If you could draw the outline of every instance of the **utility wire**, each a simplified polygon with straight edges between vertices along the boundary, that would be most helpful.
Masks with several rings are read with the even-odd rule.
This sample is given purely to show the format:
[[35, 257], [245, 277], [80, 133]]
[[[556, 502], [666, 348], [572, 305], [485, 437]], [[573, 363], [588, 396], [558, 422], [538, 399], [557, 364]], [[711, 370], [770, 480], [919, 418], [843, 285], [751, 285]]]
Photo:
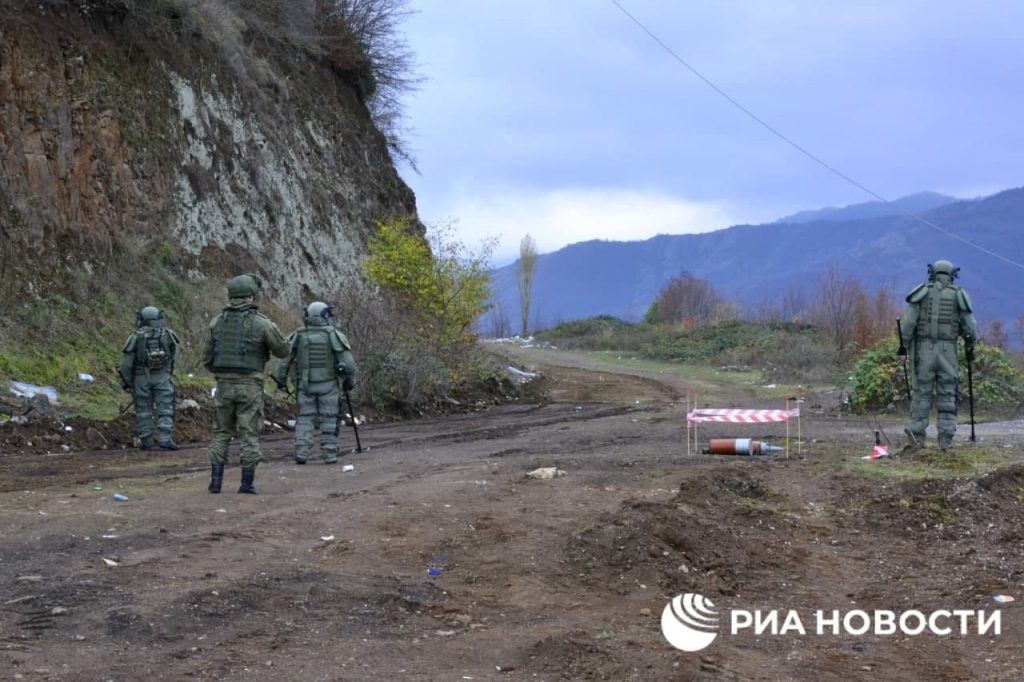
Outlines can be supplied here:
[[1024, 264], [1011, 259], [960, 236], [914, 213], [907, 210], [847, 175], [803, 147], [763, 120], [735, 99], [686, 61], [644, 24], [626, 9], [616, 0], [610, 0], [617, 8], [678, 62], [730, 103], [773, 134], [810, 159], [842, 179], [878, 200], [892, 207], [901, 214], [934, 229], [951, 238], [1018, 268], [1024, 270]]

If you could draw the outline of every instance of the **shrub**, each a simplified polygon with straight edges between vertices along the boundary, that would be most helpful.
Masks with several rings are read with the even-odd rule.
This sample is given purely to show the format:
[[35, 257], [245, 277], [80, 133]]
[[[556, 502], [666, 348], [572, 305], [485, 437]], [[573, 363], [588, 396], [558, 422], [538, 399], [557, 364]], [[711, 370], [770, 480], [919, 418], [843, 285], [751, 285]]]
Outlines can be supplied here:
[[[896, 343], [893, 339], [884, 341], [862, 355], [854, 367], [849, 397], [851, 409], [856, 412], [891, 409], [898, 404], [906, 405], [907, 388], [902, 366], [896, 354]], [[973, 370], [974, 401], [976, 408], [992, 413], [1011, 413], [1019, 410], [1024, 403], [1024, 375], [1001, 349], [978, 342]], [[965, 404], [968, 399], [967, 363], [960, 348], [960, 403]]]
[[486, 242], [476, 253], [452, 238], [450, 225], [429, 229], [427, 239], [420, 235], [413, 220], [406, 218], [382, 222], [370, 246], [370, 256], [364, 265], [368, 278], [391, 296], [394, 305], [385, 318], [377, 315], [364, 316], [359, 333], [362, 342], [370, 341], [373, 352], [362, 365], [367, 369], [364, 379], [371, 400], [397, 403], [411, 409], [445, 396], [469, 377], [472, 355], [476, 337], [472, 330], [474, 323], [488, 308], [486, 301], [491, 297], [488, 261], [493, 244]]

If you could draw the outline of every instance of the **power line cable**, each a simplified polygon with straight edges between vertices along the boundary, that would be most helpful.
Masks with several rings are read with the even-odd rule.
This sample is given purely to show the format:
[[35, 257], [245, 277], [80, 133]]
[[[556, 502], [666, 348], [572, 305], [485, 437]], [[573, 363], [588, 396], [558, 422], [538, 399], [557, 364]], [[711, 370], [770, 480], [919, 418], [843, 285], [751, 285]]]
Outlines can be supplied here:
[[1018, 268], [1024, 270], [1024, 264], [1011, 259], [960, 236], [914, 213], [907, 210], [832, 166], [791, 139], [762, 119], [727, 93], [685, 60], [616, 0], [610, 0], [617, 8], [678, 62], [730, 103], [770, 132], [804, 155], [840, 178], [880, 201], [892, 207], [901, 214], [934, 229], [951, 238]]

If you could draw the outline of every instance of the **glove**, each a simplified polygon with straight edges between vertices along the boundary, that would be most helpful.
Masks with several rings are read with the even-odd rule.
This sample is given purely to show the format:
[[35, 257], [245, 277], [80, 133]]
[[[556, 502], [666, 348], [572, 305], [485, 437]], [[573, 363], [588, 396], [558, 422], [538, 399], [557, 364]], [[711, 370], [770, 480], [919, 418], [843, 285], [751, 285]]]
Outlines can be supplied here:
[[355, 386], [354, 382], [352, 378], [347, 376], [343, 379], [342, 386], [343, 390], [347, 392], [353, 390]]
[[973, 343], [965, 344], [965, 355], [967, 363], [973, 363], [975, 356], [975, 347]]
[[127, 393], [133, 392], [132, 391], [132, 386], [126, 381], [122, 379], [122, 390]]
[[908, 353], [907, 349], [904, 345], [900, 345], [897, 351], [897, 355], [901, 358], [905, 358], [906, 357]]
[[283, 392], [287, 392], [287, 386], [286, 384], [275, 379], [275, 384], [276, 390]]

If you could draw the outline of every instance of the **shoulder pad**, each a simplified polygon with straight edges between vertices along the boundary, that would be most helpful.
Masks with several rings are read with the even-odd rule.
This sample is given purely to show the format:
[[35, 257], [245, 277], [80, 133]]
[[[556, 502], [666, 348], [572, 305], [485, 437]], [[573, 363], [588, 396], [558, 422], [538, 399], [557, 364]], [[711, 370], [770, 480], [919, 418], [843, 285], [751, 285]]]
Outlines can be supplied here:
[[332, 347], [334, 351], [351, 351], [351, 347], [345, 335], [334, 329], [332, 329], [330, 334]]
[[918, 303], [927, 295], [929, 286], [928, 284], [921, 284], [913, 290], [907, 295], [906, 300], [909, 303]]
[[126, 341], [121, 352], [126, 353], [132, 352], [135, 348], [137, 341], [137, 334], [133, 333]]
[[968, 295], [964, 289], [958, 287], [957, 298], [959, 305], [966, 313], [973, 313], [973, 305]]

